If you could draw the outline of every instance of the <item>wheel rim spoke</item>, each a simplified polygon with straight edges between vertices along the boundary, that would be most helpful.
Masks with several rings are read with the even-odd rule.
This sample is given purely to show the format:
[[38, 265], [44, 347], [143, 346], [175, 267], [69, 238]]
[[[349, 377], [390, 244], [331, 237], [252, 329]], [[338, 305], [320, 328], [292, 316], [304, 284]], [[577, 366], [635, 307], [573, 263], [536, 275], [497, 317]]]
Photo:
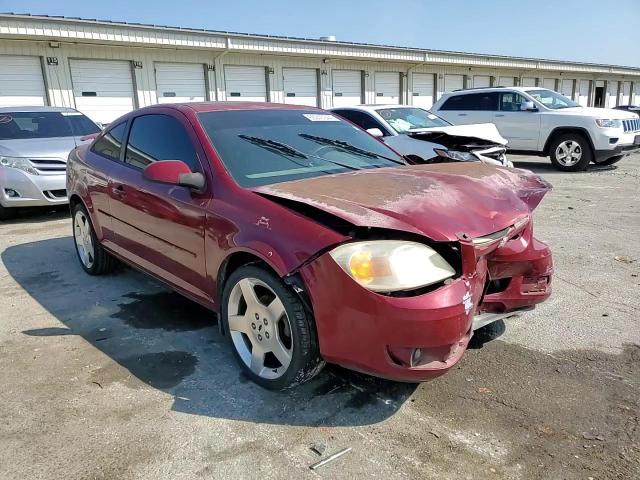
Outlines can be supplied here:
[[248, 309], [252, 309], [259, 305], [259, 301], [255, 292], [254, 287], [254, 283], [249, 279], [242, 279], [239, 283], [242, 293]]
[[95, 260], [93, 244], [89, 222], [85, 215], [81, 212], [77, 212], [74, 221], [74, 234], [77, 250], [80, 258], [85, 267], [90, 268]]
[[249, 334], [249, 328], [247, 318], [243, 315], [228, 315], [228, 322], [230, 330]]
[[286, 313], [285, 308], [280, 298], [276, 296], [268, 306], [267, 308], [274, 322], [279, 320]]
[[258, 344], [253, 344], [251, 355], [250, 365], [250, 369], [257, 375], [262, 376], [263, 372], [265, 368], [264, 363], [264, 359], [265, 353], [261, 346], [257, 345]]

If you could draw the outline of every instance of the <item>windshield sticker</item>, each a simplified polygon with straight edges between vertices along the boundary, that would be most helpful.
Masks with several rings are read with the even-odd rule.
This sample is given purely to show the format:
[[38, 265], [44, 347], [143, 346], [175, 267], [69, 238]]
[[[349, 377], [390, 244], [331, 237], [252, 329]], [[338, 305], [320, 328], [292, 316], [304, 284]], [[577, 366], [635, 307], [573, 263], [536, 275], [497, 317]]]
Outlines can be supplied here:
[[60, 112], [62, 116], [80, 116], [83, 114], [79, 112], [70, 111], [72, 112], [66, 111]]
[[326, 114], [303, 114], [304, 117], [313, 122], [324, 122], [328, 121], [332, 122], [336, 121], [336, 122], [340, 121], [338, 118], [332, 115]]
[[0, 124], [5, 124], [9, 123], [14, 119], [9, 115], [0, 115]]
[[438, 118], [437, 116], [433, 114], [429, 114], [428, 117], [429, 119], [434, 120]]

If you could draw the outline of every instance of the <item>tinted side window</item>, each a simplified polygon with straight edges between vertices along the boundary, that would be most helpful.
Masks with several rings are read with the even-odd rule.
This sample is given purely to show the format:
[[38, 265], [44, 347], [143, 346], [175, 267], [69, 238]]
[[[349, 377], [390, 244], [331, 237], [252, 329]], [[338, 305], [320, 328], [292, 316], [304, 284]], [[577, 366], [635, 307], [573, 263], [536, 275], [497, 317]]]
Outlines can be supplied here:
[[367, 113], [355, 110], [338, 110], [340, 111], [335, 111], [335, 113], [357, 125], [365, 130], [372, 128], [377, 128], [381, 130], [384, 135], [389, 135], [389, 132], [374, 118]]
[[521, 111], [521, 105], [528, 100], [521, 95], [515, 92], [504, 92], [500, 94], [500, 111]]
[[126, 121], [121, 123], [120, 123], [110, 129], [100, 138], [95, 142], [92, 148], [92, 151], [104, 157], [114, 160], [119, 160], [121, 148], [126, 128]]
[[481, 111], [493, 111], [498, 109], [498, 94], [493, 92], [488, 92], [486, 93], [477, 93], [461, 95], [451, 97], [445, 102], [441, 108], [441, 110], [458, 110]]
[[201, 171], [194, 146], [183, 126], [177, 119], [166, 115], [144, 115], [134, 119], [130, 132], [126, 149], [125, 162], [141, 169], [154, 161], [165, 160], [180, 160], [184, 162], [194, 171]]

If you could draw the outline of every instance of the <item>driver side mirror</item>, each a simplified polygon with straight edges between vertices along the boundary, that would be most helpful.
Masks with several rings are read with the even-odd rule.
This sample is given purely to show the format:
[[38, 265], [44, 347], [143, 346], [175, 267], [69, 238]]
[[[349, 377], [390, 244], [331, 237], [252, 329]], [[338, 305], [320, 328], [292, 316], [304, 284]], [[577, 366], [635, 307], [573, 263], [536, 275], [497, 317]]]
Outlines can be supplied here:
[[370, 128], [365, 131], [376, 138], [380, 138], [384, 136], [384, 133], [378, 128]]
[[146, 166], [143, 172], [143, 177], [149, 181], [186, 187], [198, 191], [203, 191], [205, 184], [205, 178], [200, 172], [192, 172], [187, 164], [179, 160], [165, 160], [152, 163]]
[[520, 110], [523, 111], [535, 112], [539, 110], [538, 109], [535, 105], [533, 101], [526, 101], [520, 104]]

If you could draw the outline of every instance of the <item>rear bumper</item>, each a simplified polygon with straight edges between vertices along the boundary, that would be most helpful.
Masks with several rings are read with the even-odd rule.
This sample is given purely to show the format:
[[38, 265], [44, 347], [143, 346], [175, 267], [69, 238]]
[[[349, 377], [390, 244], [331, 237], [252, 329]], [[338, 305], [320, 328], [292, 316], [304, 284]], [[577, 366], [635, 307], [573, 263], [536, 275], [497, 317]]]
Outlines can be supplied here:
[[495, 271], [510, 275], [509, 287], [501, 292], [483, 295], [494, 263], [481, 259], [476, 270], [466, 272], [459, 278], [433, 291], [422, 295], [407, 297], [394, 297], [377, 294], [362, 287], [349, 277], [333, 260], [329, 254], [325, 254], [300, 270], [312, 304], [318, 332], [321, 354], [326, 361], [359, 371], [394, 380], [417, 382], [428, 380], [444, 374], [461, 359], [474, 330], [489, 323], [530, 308], [548, 298], [551, 292], [550, 279], [552, 270], [551, 255], [547, 246], [531, 239], [529, 226], [529, 241], [518, 244], [525, 248], [517, 254], [518, 246], [513, 247], [510, 268], [503, 264]]
[[[62, 205], [68, 203], [66, 192], [66, 173], [54, 175], [32, 175], [17, 169], [4, 167], [0, 167], [0, 203], [4, 208], [17, 207], [42, 206], [53, 205]], [[10, 196], [7, 191], [9, 189], [14, 190], [19, 196]]]

